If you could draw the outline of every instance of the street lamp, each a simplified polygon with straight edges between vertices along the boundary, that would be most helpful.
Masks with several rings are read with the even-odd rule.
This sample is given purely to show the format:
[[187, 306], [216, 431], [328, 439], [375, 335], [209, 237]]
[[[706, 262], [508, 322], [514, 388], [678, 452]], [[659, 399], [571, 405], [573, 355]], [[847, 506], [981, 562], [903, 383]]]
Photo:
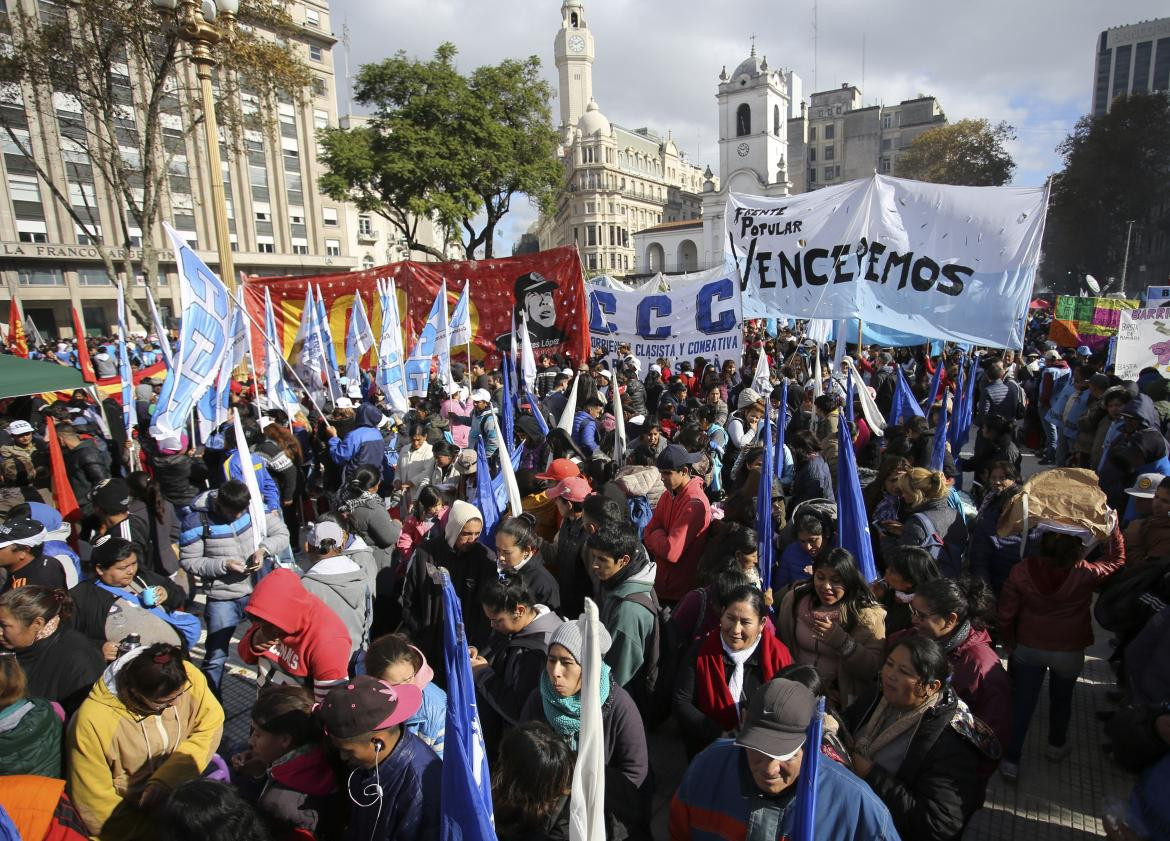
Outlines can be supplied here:
[[[214, 95], [212, 84], [212, 69], [217, 63], [212, 49], [222, 40], [232, 38], [240, 0], [151, 0], [154, 7], [165, 16], [167, 12], [173, 13], [178, 36], [190, 45], [192, 59], [196, 65], [201, 87], [204, 115], [208, 164], [210, 172], [213, 217], [221, 278], [231, 292], [235, 290], [234, 264], [230, 241], [226, 199], [224, 190]], [[214, 25], [219, 18], [220, 26]]]

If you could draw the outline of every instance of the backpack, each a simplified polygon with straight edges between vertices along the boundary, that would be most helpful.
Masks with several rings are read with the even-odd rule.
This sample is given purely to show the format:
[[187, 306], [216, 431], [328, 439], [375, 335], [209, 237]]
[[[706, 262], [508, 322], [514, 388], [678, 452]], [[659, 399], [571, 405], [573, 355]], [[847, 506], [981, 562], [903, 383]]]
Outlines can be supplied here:
[[930, 553], [944, 577], [955, 578], [962, 574], [963, 562], [962, 550], [947, 543], [938, 532], [934, 522], [927, 514], [918, 511], [910, 517], [919, 523], [926, 534], [925, 540], [917, 547], [924, 549]]
[[1095, 619], [1105, 629], [1119, 635], [1124, 640], [1128, 640], [1140, 632], [1148, 620], [1165, 607], [1170, 597], [1170, 557], [1157, 560], [1150, 560], [1140, 566], [1124, 568], [1110, 578], [1100, 590], [1093, 611]]
[[643, 664], [631, 679], [628, 688], [641, 713], [645, 727], [650, 731], [661, 724], [670, 716], [672, 708], [674, 679], [681, 648], [689, 644], [689, 640], [681, 640], [674, 624], [670, 622], [671, 608], [662, 606], [655, 592], [650, 590], [619, 597], [623, 601], [637, 604], [651, 612], [654, 622], [645, 646]]

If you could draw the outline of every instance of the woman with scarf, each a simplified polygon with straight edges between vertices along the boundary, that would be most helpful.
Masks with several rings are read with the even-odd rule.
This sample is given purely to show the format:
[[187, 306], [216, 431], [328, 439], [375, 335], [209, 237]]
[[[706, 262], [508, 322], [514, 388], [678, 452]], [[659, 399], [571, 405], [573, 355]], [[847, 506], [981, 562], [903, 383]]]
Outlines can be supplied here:
[[359, 536], [372, 551], [375, 564], [379, 570], [391, 566], [393, 551], [402, 533], [402, 526], [390, 516], [378, 489], [381, 481], [381, 472], [372, 467], [363, 465], [355, 471], [351, 480], [342, 492], [342, 501], [339, 509], [345, 520], [349, 531]]
[[0, 595], [0, 646], [13, 652], [27, 679], [27, 691], [30, 696], [60, 703], [67, 715], [71, 715], [83, 702], [94, 683], [101, 675], [104, 664], [99, 650], [83, 635], [69, 625], [73, 612], [73, 603], [66, 591], [37, 585], [29, 585]]
[[812, 580], [800, 584], [785, 595], [777, 612], [777, 635], [792, 653], [797, 663], [814, 666], [824, 681], [829, 699], [839, 707], [847, 706], [867, 691], [878, 672], [884, 655], [885, 640], [884, 609], [876, 603], [850, 552], [839, 547], [814, 560]]
[[793, 663], [790, 652], [772, 633], [765, 630], [766, 607], [762, 593], [755, 586], [741, 586], [728, 593], [720, 604], [720, 627], [692, 646], [681, 662], [675, 685], [673, 708], [678, 720], [688, 758], [692, 758], [716, 739], [736, 735], [744, 707], [755, 690], [775, 677], [779, 670]]
[[[646, 735], [639, 710], [628, 693], [614, 681], [609, 665], [603, 659], [601, 663], [600, 694], [605, 771], [605, 809], [607, 821], [611, 818], [627, 830], [626, 838], [651, 838], [649, 823], [652, 792]], [[563, 622], [550, 637], [545, 671], [541, 676], [539, 688], [530, 695], [520, 715], [522, 721], [544, 720], [577, 752], [581, 723], [582, 655], [586, 630], [585, 618]], [[604, 627], [598, 627], [599, 645], [602, 656], [609, 649], [611, 639]]]
[[958, 580], [939, 578], [922, 583], [913, 594], [910, 606], [914, 628], [917, 634], [935, 640], [946, 655], [952, 670], [951, 685], [974, 714], [991, 728], [1002, 745], [1008, 744], [1011, 728], [1012, 705], [1010, 679], [993, 647], [987, 627], [995, 618], [994, 599], [987, 584], [978, 578], [966, 577]]
[[367, 673], [392, 686], [411, 684], [422, 692], [422, 703], [417, 712], [404, 722], [403, 726], [429, 746], [442, 759], [444, 750], [447, 698], [446, 692], [434, 683], [434, 672], [423, 653], [401, 634], [387, 634], [371, 642], [365, 663]]
[[979, 772], [981, 758], [998, 755], [998, 744], [988, 728], [974, 717], [948, 684], [950, 670], [946, 655], [933, 640], [912, 634], [895, 645], [884, 662], [880, 690], [873, 690], [845, 711], [843, 723], [851, 735], [851, 767], [885, 803], [901, 836], [916, 841], [953, 841], [960, 838], [968, 820], [983, 803], [986, 785]]
[[[483, 585], [497, 576], [495, 554], [479, 541], [483, 528], [483, 516], [475, 506], [462, 500], [455, 500], [445, 516], [416, 548], [408, 566], [401, 598], [403, 628], [431, 663], [437, 664], [440, 685], [445, 685], [442, 584], [439, 569], [446, 568], [461, 604], [472, 606], [479, 603]], [[468, 643], [477, 646], [484, 645], [490, 628], [482, 611], [467, 609], [463, 616]]]

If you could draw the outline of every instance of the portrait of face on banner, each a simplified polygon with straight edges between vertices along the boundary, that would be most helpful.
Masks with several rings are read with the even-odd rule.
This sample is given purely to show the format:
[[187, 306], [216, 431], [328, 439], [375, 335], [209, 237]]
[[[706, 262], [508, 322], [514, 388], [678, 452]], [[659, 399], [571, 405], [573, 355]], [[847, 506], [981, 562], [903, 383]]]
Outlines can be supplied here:
[[[514, 317], [519, 330], [521, 312], [526, 318], [536, 355], [550, 354], [578, 362], [589, 353], [588, 314], [584, 282], [577, 250], [571, 246], [530, 254], [499, 259], [437, 263], [402, 262], [360, 271], [308, 277], [248, 278], [245, 289], [247, 310], [263, 324], [265, 288], [272, 297], [277, 330], [287, 358], [303, 314], [306, 283], [321, 291], [338, 360], [344, 366], [345, 341], [355, 292], [361, 292], [375, 335], [379, 334], [382, 317], [377, 294], [378, 280], [394, 279], [407, 352], [412, 348], [427, 319], [441, 285], [446, 280], [448, 313], [452, 313], [466, 285], [470, 289], [469, 318], [472, 336], [470, 357], [491, 366], [498, 363], [501, 349], [507, 349]], [[453, 345], [452, 362], [466, 360], [466, 345]], [[254, 336], [253, 346], [258, 360], [264, 357], [262, 340]]]

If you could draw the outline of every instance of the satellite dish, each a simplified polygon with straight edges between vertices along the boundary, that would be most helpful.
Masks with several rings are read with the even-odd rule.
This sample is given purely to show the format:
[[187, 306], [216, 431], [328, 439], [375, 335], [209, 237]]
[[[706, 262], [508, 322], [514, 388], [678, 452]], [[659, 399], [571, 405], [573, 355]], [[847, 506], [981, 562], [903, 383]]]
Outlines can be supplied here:
[[1094, 295], [1099, 295], [1101, 290], [1099, 282], [1091, 275], [1086, 274], [1085, 279], [1085, 284]]

